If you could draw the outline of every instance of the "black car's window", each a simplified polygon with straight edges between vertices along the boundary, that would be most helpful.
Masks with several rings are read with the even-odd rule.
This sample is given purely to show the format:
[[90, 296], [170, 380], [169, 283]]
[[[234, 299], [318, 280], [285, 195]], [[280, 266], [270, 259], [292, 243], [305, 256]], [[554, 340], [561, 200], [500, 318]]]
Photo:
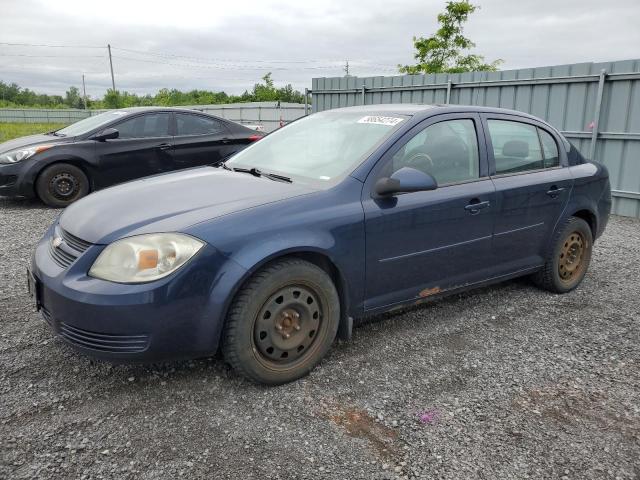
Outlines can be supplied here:
[[220, 133], [224, 131], [224, 127], [222, 122], [215, 119], [197, 115], [177, 113], [176, 115], [177, 129], [177, 135], [208, 135]]
[[152, 113], [137, 116], [122, 122], [114, 126], [119, 132], [118, 139], [148, 138], [161, 137], [165, 137], [169, 135], [169, 127], [170, 113]]
[[488, 120], [488, 126], [492, 144], [496, 167], [496, 174], [516, 173], [544, 168], [544, 163], [541, 146], [536, 127], [532, 125], [514, 121], [496, 120]]
[[474, 122], [470, 119], [457, 119], [440, 122], [426, 127], [410, 139], [393, 157], [390, 166], [385, 169], [384, 175], [388, 176], [403, 167], [411, 167], [432, 175], [440, 185], [471, 180], [479, 178], [479, 158], [477, 137]]
[[539, 134], [543, 149], [544, 159], [544, 164], [545, 168], [556, 167], [560, 165], [558, 148], [556, 143], [552, 136], [547, 132], [541, 129], [538, 129]]

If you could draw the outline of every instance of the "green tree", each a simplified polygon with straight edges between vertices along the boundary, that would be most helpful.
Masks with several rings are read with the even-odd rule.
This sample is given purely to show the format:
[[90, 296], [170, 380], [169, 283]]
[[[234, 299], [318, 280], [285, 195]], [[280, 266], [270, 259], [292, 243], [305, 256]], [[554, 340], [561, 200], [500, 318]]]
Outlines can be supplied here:
[[84, 104], [82, 99], [78, 87], [72, 86], [65, 92], [65, 98], [64, 102], [68, 107], [73, 108], [84, 108]]
[[460, 1], [448, 1], [444, 12], [438, 14], [439, 29], [431, 36], [426, 38], [422, 37], [412, 37], [416, 51], [414, 58], [419, 62], [415, 65], [398, 65], [399, 71], [403, 73], [413, 74], [422, 73], [457, 73], [469, 71], [496, 71], [503, 60], [499, 59], [486, 64], [483, 56], [474, 54], [464, 54], [463, 52], [475, 47], [475, 43], [463, 35], [463, 26], [471, 14], [480, 7], [472, 4], [467, 0]]
[[105, 108], [112, 109], [119, 108], [123, 106], [120, 92], [116, 90], [109, 89], [105, 95], [103, 99], [103, 104]]

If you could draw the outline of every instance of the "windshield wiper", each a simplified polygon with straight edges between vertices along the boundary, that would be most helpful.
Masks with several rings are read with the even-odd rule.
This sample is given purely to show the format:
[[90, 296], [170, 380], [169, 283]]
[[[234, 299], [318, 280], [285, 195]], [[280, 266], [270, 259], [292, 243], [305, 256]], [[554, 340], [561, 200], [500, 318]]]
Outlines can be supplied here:
[[46, 133], [47, 135], [51, 135], [59, 137], [64, 137], [67, 135], [59, 133], [56, 131], [51, 131]]
[[254, 167], [249, 169], [245, 168], [238, 167], [233, 169], [233, 171], [244, 173], [249, 173], [257, 177], [261, 177], [263, 176], [271, 180], [284, 182], [288, 183], [292, 183], [292, 179], [288, 177], [272, 173], [264, 172]]

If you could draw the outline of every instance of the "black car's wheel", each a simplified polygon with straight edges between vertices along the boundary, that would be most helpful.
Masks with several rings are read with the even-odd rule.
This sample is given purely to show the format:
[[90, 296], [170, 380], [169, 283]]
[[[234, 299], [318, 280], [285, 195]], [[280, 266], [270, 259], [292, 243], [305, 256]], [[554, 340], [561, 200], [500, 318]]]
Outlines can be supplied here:
[[322, 269], [311, 263], [298, 259], [284, 259], [275, 262], [254, 274], [237, 295], [229, 311], [223, 336], [222, 350], [226, 361], [239, 373], [256, 382], [275, 385], [292, 381], [305, 375], [316, 366], [329, 349], [337, 333], [340, 315], [339, 297], [331, 279]]
[[543, 269], [533, 276], [534, 280], [537, 285], [547, 290], [557, 293], [566, 293], [577, 287], [583, 279], [589, 266], [592, 252], [593, 240], [591, 228], [584, 220], [571, 216], [555, 234], [550, 251], [546, 259]]
[[89, 182], [87, 177], [82, 170], [73, 165], [63, 163], [59, 163], [46, 168], [39, 176], [36, 182], [36, 192], [39, 198], [46, 204], [53, 207], [66, 207], [71, 203], [83, 197], [89, 193]]

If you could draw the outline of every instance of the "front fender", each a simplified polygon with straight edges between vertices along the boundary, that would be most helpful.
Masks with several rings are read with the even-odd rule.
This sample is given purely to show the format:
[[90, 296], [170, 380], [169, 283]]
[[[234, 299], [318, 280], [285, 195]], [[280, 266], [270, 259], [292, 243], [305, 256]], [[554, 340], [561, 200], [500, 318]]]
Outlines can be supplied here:
[[364, 301], [365, 261], [364, 215], [360, 199], [361, 183], [352, 178], [347, 193], [333, 190], [265, 205], [231, 214], [189, 227], [185, 232], [207, 241], [229, 259], [245, 269], [246, 273], [235, 285], [229, 296], [233, 296], [250, 275], [270, 261], [287, 255], [313, 254], [323, 257], [336, 268], [343, 286], [342, 293], [348, 292], [345, 303], [348, 307], [350, 316], [358, 316]]
[[87, 175], [91, 184], [91, 190], [93, 191], [95, 187], [93, 180], [95, 171], [82, 157], [68, 153], [57, 153], [54, 155], [49, 155], [41, 158], [37, 157], [27, 160], [28, 163], [21, 178], [20, 190], [31, 196], [35, 195], [35, 185], [37, 178], [43, 170], [52, 165], [58, 163], [68, 163], [78, 167]]

